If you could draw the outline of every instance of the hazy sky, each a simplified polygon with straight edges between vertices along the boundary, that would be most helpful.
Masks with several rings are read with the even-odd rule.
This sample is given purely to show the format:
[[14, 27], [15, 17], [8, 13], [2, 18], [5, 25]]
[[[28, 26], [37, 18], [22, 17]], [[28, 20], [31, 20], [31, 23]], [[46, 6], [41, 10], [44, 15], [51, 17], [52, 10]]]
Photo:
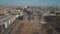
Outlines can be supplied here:
[[22, 5], [20, 6], [25, 5], [30, 5], [35, 6], [33, 5], [38, 6], [57, 6], [55, 5], [60, 6], [60, 0], [0, 0], [0, 6], [18, 6]]

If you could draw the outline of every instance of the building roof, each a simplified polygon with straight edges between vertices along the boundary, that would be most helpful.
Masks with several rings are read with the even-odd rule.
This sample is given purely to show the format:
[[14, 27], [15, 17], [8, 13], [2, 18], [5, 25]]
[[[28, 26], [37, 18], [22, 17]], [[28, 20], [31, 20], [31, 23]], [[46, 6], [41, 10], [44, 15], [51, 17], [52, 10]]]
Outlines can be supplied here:
[[4, 16], [0, 16], [0, 25], [4, 24], [4, 22], [8, 22], [6, 21], [14, 16], [15, 15], [2, 15]]

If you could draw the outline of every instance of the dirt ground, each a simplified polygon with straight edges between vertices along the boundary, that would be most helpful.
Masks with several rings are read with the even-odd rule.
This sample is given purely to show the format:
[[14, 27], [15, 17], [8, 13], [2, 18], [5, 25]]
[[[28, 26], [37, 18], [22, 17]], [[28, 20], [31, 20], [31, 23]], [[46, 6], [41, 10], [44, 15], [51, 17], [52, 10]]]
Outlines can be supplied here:
[[45, 31], [41, 31], [45, 28], [42, 28], [42, 25], [38, 22], [40, 21], [34, 20], [30, 20], [32, 21], [26, 20], [22, 20], [20, 21], [19, 19], [19, 22], [11, 33], [12, 34], [45, 34]]
[[21, 31], [21, 34], [39, 34], [40, 28], [39, 23], [36, 23], [38, 22], [33, 20], [31, 21], [26, 20], [28, 21], [23, 21], [24, 25]]

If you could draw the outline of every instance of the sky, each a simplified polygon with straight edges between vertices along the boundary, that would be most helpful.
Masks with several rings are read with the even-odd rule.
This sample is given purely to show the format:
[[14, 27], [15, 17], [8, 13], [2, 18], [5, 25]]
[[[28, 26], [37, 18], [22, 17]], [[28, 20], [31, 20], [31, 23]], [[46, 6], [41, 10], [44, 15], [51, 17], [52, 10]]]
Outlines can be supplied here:
[[60, 0], [0, 0], [0, 6], [25, 6], [29, 5], [34, 6], [60, 6]]

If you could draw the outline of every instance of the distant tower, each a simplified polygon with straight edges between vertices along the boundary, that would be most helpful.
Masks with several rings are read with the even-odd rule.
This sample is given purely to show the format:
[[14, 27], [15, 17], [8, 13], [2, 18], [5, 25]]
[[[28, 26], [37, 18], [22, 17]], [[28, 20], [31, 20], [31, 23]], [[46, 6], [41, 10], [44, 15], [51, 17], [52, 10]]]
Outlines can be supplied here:
[[29, 5], [31, 5], [27, 2], [25, 2], [25, 4], [26, 6], [24, 7], [29, 9]]

